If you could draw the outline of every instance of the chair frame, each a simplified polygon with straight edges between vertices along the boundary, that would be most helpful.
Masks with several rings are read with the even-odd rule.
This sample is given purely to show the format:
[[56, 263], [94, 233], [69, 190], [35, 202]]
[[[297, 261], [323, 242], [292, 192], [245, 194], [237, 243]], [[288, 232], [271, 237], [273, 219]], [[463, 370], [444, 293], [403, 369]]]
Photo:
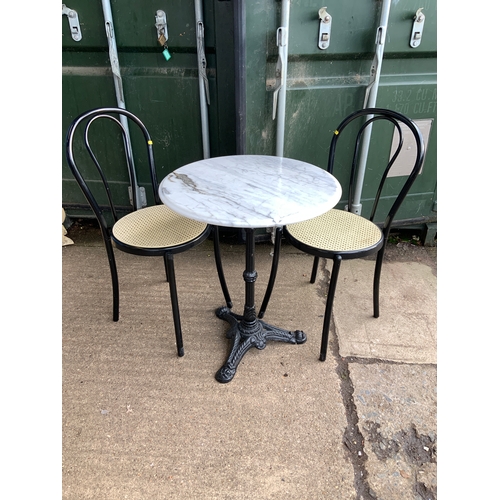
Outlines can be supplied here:
[[[392, 204], [383, 223], [377, 225], [381, 231], [381, 239], [374, 245], [361, 250], [345, 251], [328, 251], [313, 247], [294, 238], [284, 226], [283, 231], [287, 241], [299, 249], [314, 256], [314, 260], [310, 280], [311, 284], [315, 282], [320, 257], [333, 259], [333, 265], [326, 305], [320, 354], [320, 360], [324, 361], [326, 357], [328, 338], [336, 286], [342, 260], [360, 258], [377, 253], [373, 283], [373, 303], [374, 317], [378, 318], [380, 314], [380, 278], [385, 249], [393, 221], [400, 207], [422, 168], [425, 152], [424, 142], [420, 131], [415, 123], [409, 118], [395, 111], [381, 108], [367, 108], [352, 113], [342, 121], [334, 133], [331, 141], [327, 167], [327, 171], [333, 175], [333, 169], [339, 138], [350, 123], [357, 119], [364, 117], [366, 120], [357, 133], [350, 172], [347, 211], [351, 212], [353, 193], [353, 188], [356, 178], [362, 136], [368, 127], [378, 120], [387, 120], [393, 124], [399, 135], [398, 145], [395, 152], [390, 158], [380, 180], [369, 219], [373, 223], [389, 171], [398, 157], [403, 145], [403, 135], [400, 123], [405, 124], [410, 130], [415, 138], [417, 149], [415, 156], [415, 162], [410, 173], [395, 200]], [[259, 314], [259, 319], [264, 316], [273, 288], [278, 266], [279, 248], [281, 244], [281, 231], [276, 233], [275, 247], [271, 273], [265, 296]]]
[[[142, 248], [128, 245], [115, 238], [112, 232], [112, 228], [119, 218], [115, 204], [112, 199], [111, 190], [105, 174], [90, 144], [89, 131], [92, 124], [97, 120], [102, 118], [110, 120], [118, 126], [122, 136], [129, 178], [131, 184], [133, 211], [141, 209], [143, 204], [137, 198], [138, 189], [134, 166], [130, 139], [122, 123], [115, 115], [123, 116], [135, 123], [141, 131], [147, 146], [147, 153], [155, 205], [162, 205], [158, 191], [159, 186], [157, 178], [153, 150], [153, 141], [145, 125], [139, 118], [129, 111], [121, 108], [109, 107], [103, 107], [90, 110], [79, 115], [71, 124], [66, 135], [66, 157], [68, 165], [85, 197], [98, 221], [106, 251], [111, 274], [113, 297], [113, 321], [119, 321], [119, 283], [116, 262], [113, 248], [132, 254], [146, 256], [162, 256], [164, 260], [166, 279], [169, 284], [177, 346], [178, 356], [183, 356], [184, 352], [173, 257], [175, 254], [188, 250], [201, 243], [212, 233], [214, 242], [214, 253], [219, 280], [228, 307], [232, 307], [230, 296], [226, 283], [221, 262], [218, 227], [207, 225], [206, 229], [195, 238], [181, 245], [159, 248]], [[84, 138], [85, 146], [98, 172], [109, 203], [114, 224], [109, 225], [102, 209], [77, 166], [74, 155], [73, 146], [75, 135], [84, 126]]]

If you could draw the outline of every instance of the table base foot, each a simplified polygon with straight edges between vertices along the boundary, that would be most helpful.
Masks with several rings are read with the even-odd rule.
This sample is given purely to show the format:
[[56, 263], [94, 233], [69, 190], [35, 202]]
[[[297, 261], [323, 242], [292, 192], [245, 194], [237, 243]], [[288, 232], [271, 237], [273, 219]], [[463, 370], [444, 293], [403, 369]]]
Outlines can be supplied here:
[[258, 319], [248, 322], [241, 316], [234, 313], [227, 307], [222, 307], [216, 310], [216, 316], [229, 323], [230, 327], [226, 335], [227, 338], [232, 339], [233, 343], [231, 352], [226, 362], [217, 372], [215, 378], [221, 383], [226, 383], [232, 380], [236, 372], [239, 363], [248, 350], [252, 347], [259, 349], [265, 349], [268, 340], [283, 342], [293, 344], [301, 344], [305, 342], [307, 338], [304, 332], [300, 330], [290, 331], [276, 327]]

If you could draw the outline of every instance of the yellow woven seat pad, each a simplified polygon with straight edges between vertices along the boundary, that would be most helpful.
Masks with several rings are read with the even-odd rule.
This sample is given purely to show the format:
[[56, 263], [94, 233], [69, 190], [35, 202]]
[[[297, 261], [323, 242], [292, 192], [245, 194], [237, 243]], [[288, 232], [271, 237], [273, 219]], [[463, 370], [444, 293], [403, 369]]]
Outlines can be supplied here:
[[382, 237], [382, 232], [375, 224], [364, 218], [356, 214], [341, 210], [333, 209], [318, 217], [303, 222], [287, 225], [287, 230], [293, 237], [309, 246], [329, 251], [354, 251], [372, 247], [378, 243]]
[[164, 205], [158, 205], [144, 208], [126, 215], [117, 221], [112, 229], [113, 234], [116, 239], [125, 244], [142, 248], [163, 248], [175, 246], [186, 243], [199, 236], [206, 228], [207, 224], [190, 219], [180, 215], [170, 209]]

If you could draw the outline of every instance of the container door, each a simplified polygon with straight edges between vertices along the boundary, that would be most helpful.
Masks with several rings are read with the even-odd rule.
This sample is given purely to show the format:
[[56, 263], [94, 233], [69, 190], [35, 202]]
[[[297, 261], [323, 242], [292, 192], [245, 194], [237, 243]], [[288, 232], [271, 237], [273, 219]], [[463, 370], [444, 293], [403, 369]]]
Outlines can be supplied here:
[[[366, 89], [369, 84], [382, 1], [360, 0], [356, 2], [325, 2], [328, 13], [332, 18], [329, 46], [323, 49], [318, 46], [320, 21], [319, 9], [325, 5], [306, 0], [291, 1], [288, 55], [288, 70], [285, 127], [284, 156], [301, 159], [326, 168], [329, 146], [334, 128], [350, 113], [363, 107]], [[417, 121], [426, 137], [427, 151], [423, 170], [397, 215], [398, 219], [417, 222], [435, 219], [436, 174], [437, 88], [436, 1], [402, 0], [391, 5], [384, 56], [376, 105], [398, 111]], [[277, 84], [278, 49], [276, 42], [276, 29], [280, 26], [282, 1], [265, 0], [246, 3], [246, 152], [250, 154], [275, 154], [276, 134], [276, 122], [272, 120], [273, 92]], [[370, 172], [374, 159], [379, 153], [387, 155], [392, 143], [392, 133], [374, 134], [372, 138], [362, 201], [363, 213], [369, 212], [376, 188]], [[417, 48], [410, 45], [414, 18], [420, 8], [425, 17], [425, 24]], [[396, 176], [391, 182], [394, 187], [392, 195], [390, 185], [386, 205], [393, 199], [399, 184]], [[347, 171], [338, 170], [334, 173], [345, 187], [347, 181]], [[346, 203], [341, 200], [339, 207]]]
[[[159, 180], [178, 167], [203, 158], [202, 128], [200, 114], [195, 6], [193, 0], [110, 0], [126, 109], [134, 113], [145, 123], [153, 138], [155, 158]], [[62, 15], [62, 58], [63, 64], [62, 89], [63, 116], [62, 123], [63, 150], [62, 173], [63, 205], [69, 215], [91, 215], [81, 192], [66, 164], [64, 149], [64, 138], [71, 121], [79, 114], [92, 108], [118, 105], [110, 61], [104, 16], [101, 2], [89, 2], [82, 0], [73, 0], [67, 7], [77, 13], [81, 32], [81, 40], [75, 40], [68, 15]], [[207, 0], [202, 3], [210, 103], [208, 107], [210, 143], [210, 156], [235, 153], [234, 115], [233, 3]], [[167, 61], [162, 52], [155, 23], [158, 9], [166, 12], [168, 37], [167, 45], [171, 58]], [[140, 185], [150, 188], [147, 171], [147, 164], [138, 159], [136, 163]], [[119, 184], [127, 181], [122, 167], [110, 174], [110, 181]], [[132, 149], [140, 150], [138, 139], [132, 134]], [[130, 204], [124, 197], [123, 205]], [[106, 151], [111, 157], [115, 153]]]

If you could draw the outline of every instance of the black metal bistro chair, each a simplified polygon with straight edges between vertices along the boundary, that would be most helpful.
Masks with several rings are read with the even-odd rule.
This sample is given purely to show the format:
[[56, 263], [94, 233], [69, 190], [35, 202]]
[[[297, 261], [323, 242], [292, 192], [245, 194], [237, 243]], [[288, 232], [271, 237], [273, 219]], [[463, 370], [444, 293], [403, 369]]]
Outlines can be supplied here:
[[[127, 110], [109, 107], [90, 110], [77, 117], [69, 127], [66, 138], [66, 155], [68, 164], [96, 217], [100, 227], [106, 250], [111, 273], [113, 296], [113, 321], [119, 321], [119, 287], [117, 270], [113, 248], [132, 254], [146, 256], [163, 256], [165, 265], [166, 277], [169, 284], [178, 356], [183, 356], [184, 352], [174, 266], [174, 255], [187, 250], [203, 242], [213, 230], [215, 259], [220, 282], [228, 307], [231, 303], [222, 268], [220, 256], [218, 228], [179, 215], [160, 202], [151, 135], [139, 118]], [[143, 135], [144, 145], [142, 153], [146, 155], [154, 201], [152, 205], [143, 208], [142, 194], [138, 185], [128, 128], [128, 123], [139, 128], [139, 137]], [[106, 158], [97, 158], [94, 141], [110, 141], [114, 138], [116, 142], [114, 146], [101, 152], [99, 156], [114, 158], [107, 161], [107, 167], [126, 168], [130, 188], [126, 182], [109, 182], [101, 165]], [[118, 205], [119, 188], [124, 188], [126, 198], [130, 198], [133, 209]], [[115, 159], [119, 150], [125, 155], [121, 165]], [[117, 216], [120, 210], [129, 212], [121, 217]], [[91, 166], [94, 174], [81, 174], [88, 171]], [[114, 136], [110, 128], [108, 124], [115, 128]]]
[[[333, 209], [322, 215], [309, 220], [284, 227], [284, 235], [290, 243], [299, 249], [314, 256], [314, 259], [310, 282], [315, 282], [320, 257], [334, 260], [325, 310], [320, 355], [321, 362], [326, 359], [329, 331], [336, 285], [342, 260], [361, 258], [377, 252], [373, 285], [373, 298], [374, 318], [379, 317], [379, 290], [381, 271], [386, 244], [393, 221], [396, 214], [422, 167], [424, 156], [424, 143], [419, 129], [412, 120], [397, 112], [378, 108], [369, 108], [353, 113], [345, 118], [334, 132], [330, 147], [327, 170], [333, 174], [334, 162], [339, 155], [338, 144], [341, 136], [351, 140], [352, 161], [350, 167], [347, 205], [346, 210]], [[356, 182], [362, 138], [368, 127], [377, 127], [382, 122], [390, 122], [396, 132], [397, 146], [391, 157], [389, 151], [386, 158], [380, 158], [379, 169], [380, 179], [369, 219], [351, 212]], [[414, 157], [411, 169], [405, 180], [400, 180], [401, 187], [396, 191], [397, 195], [383, 215], [375, 219], [378, 207], [390, 169], [403, 149], [403, 132], [400, 124], [406, 125], [415, 140]], [[276, 237], [273, 263], [268, 286], [259, 314], [262, 319], [266, 310], [271, 294], [277, 270], [281, 232], [277, 232]], [[349, 147], [341, 140], [343, 149]], [[382, 223], [374, 223], [379, 219]]]

